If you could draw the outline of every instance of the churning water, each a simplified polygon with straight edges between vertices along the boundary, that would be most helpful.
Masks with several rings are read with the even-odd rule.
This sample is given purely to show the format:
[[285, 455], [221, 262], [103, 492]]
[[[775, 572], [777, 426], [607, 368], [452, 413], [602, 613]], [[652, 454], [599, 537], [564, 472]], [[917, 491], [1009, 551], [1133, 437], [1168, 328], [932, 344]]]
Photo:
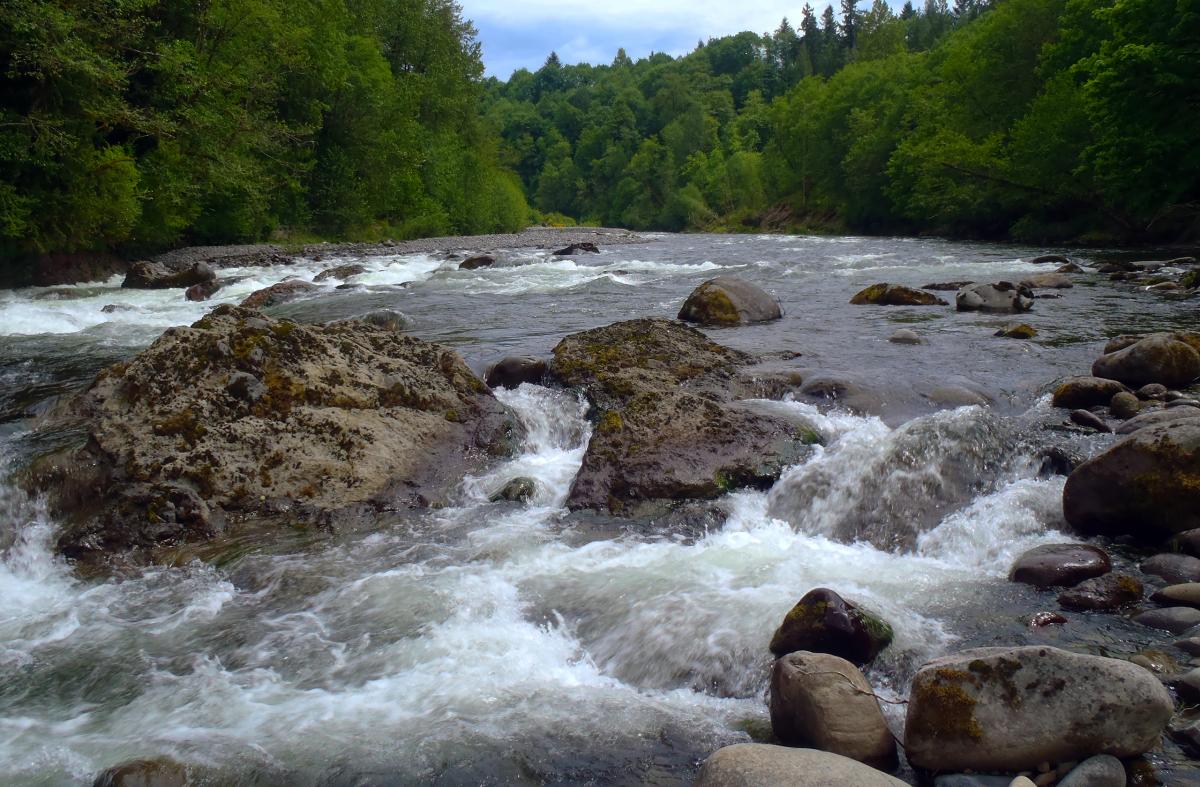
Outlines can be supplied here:
[[[1062, 539], [1061, 477], [1039, 477], [1038, 450], [1050, 444], [1095, 451], [1097, 440], [1046, 429], [1059, 420], [1041, 396], [1053, 378], [1084, 370], [1100, 339], [1116, 332], [1172, 324], [1171, 310], [1150, 293], [1119, 291], [1086, 276], [1060, 300], [1042, 300], [1027, 318], [1042, 334], [1036, 343], [992, 338], [999, 319], [944, 309], [886, 309], [846, 305], [851, 293], [870, 283], [1017, 277], [1032, 267], [1020, 260], [1038, 250], [903, 239], [668, 236], [566, 260], [531, 251], [511, 252], [490, 270], [462, 271], [438, 256], [369, 257], [349, 289], [326, 284], [318, 297], [274, 310], [300, 320], [329, 320], [388, 306], [412, 317], [416, 336], [454, 344], [476, 368], [514, 351], [544, 354], [566, 333], [644, 314], [672, 316], [691, 287], [719, 272], [749, 277], [780, 295], [787, 315], [775, 324], [712, 332], [715, 340], [765, 354], [798, 352], [805, 375], [845, 377], [876, 405], [860, 413], [806, 401], [760, 402], [812, 422], [827, 443], [765, 492], [737, 492], [717, 502], [725, 522], [675, 529], [566, 512], [562, 506], [590, 435], [585, 403], [569, 392], [528, 385], [496, 394], [523, 420], [529, 433], [521, 455], [461, 484], [455, 505], [360, 532], [250, 544], [212, 563], [193, 562], [109, 580], [81, 579], [51, 552], [55, 528], [41, 505], [5, 482], [0, 491], [0, 783], [86, 785], [98, 770], [123, 760], [164, 755], [201, 766], [219, 784], [681, 783], [690, 779], [700, 758], [763, 724], [770, 633], [791, 605], [812, 586], [829, 586], [881, 613], [896, 629], [896, 642], [868, 673], [881, 694], [899, 699], [916, 666], [955, 646], [1040, 641], [1020, 617], [1047, 600], [1003, 580], [1014, 555], [1034, 544]], [[36, 450], [29, 419], [52, 397], [78, 388], [104, 364], [129, 356], [161, 332], [290, 275], [308, 279], [345, 258], [221, 272], [236, 281], [207, 303], [187, 303], [179, 291], [122, 291], [119, 282], [0, 292], [0, 437], [6, 475]], [[1081, 640], [1096, 652], [1138, 648], [1135, 633], [1091, 627]], [[490, 495], [516, 476], [534, 479], [536, 494], [526, 503], [489, 502]], [[968, 389], [991, 404], [940, 409], [933, 392], [948, 386]], [[926, 336], [922, 347], [889, 345], [887, 335], [906, 324]]]

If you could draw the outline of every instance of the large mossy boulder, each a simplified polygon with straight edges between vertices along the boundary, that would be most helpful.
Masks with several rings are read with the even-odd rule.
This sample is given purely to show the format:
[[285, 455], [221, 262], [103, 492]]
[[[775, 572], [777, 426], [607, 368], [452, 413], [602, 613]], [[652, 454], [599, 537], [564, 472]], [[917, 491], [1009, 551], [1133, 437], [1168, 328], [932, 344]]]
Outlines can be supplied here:
[[941, 658], [923, 665], [912, 682], [905, 729], [906, 756], [914, 767], [941, 772], [966, 770], [1011, 772], [1036, 769], [1039, 764], [1075, 761], [1100, 753], [1130, 758], [1156, 747], [1175, 706], [1169, 694], [1154, 674], [1127, 661], [1073, 653], [1050, 647], [977, 648]]
[[836, 754], [813, 749], [793, 748], [768, 744], [742, 743], [721, 748], [705, 760], [695, 782], [696, 787], [907, 787], [906, 783], [890, 775], [855, 760]]
[[554, 380], [582, 391], [593, 407], [594, 430], [566, 504], [570, 507], [629, 513], [643, 503], [715, 497], [738, 487], [768, 488], [785, 467], [806, 458], [818, 436], [809, 428], [730, 399], [731, 388], [752, 356], [714, 343], [698, 331], [676, 322], [648, 318], [623, 322], [567, 336], [554, 349], [549, 373]]
[[1200, 419], [1190, 418], [1143, 428], [1123, 438], [1101, 454], [1077, 467], [1068, 478], [1064, 489], [1063, 502], [1065, 518], [1076, 531], [1086, 535], [1131, 536], [1141, 541], [1154, 542], [1200, 526]]
[[900, 285], [895, 285], [887, 283], [878, 283], [865, 288], [854, 295], [848, 303], [855, 305], [923, 306], [928, 305], [948, 305], [946, 301], [930, 293]]
[[1094, 362], [1092, 369], [1093, 375], [1116, 380], [1134, 388], [1154, 383], [1158, 383], [1170, 387], [1180, 387], [1188, 385], [1200, 376], [1200, 353], [1190, 344], [1174, 335], [1166, 334], [1154, 334], [1103, 355]]
[[866, 678], [856, 666], [842, 658], [829, 654], [801, 651], [785, 655], [774, 663], [770, 684], [769, 705], [772, 728], [777, 739], [787, 745], [814, 748], [842, 755], [883, 770], [894, 770], [898, 763], [895, 741], [883, 717], [879, 704]]
[[706, 281], [697, 287], [686, 299], [678, 314], [678, 319], [706, 326], [732, 326], [772, 321], [780, 318], [782, 314], [779, 300], [752, 283], [736, 277], [723, 276]]
[[480, 470], [490, 458], [510, 454], [521, 434], [517, 422], [453, 350], [354, 320], [319, 326], [270, 319], [254, 311], [222, 305], [190, 327], [172, 328], [131, 361], [109, 367], [59, 417], [83, 427], [87, 444], [41, 458], [29, 471], [31, 484], [48, 492], [53, 511], [67, 523], [57, 545], [66, 556], [82, 559], [211, 539], [228, 523], [288, 510], [293, 521], [307, 510], [313, 518], [352, 506], [401, 507], [438, 502], [464, 473]]
[[797, 651], [808, 651], [831, 654], [845, 659], [857, 665], [866, 665], [893, 640], [893, 632], [890, 625], [873, 613], [842, 597], [834, 591], [826, 588], [816, 588], [806, 594], [789, 612], [773, 636], [769, 646], [772, 653], [778, 657]]

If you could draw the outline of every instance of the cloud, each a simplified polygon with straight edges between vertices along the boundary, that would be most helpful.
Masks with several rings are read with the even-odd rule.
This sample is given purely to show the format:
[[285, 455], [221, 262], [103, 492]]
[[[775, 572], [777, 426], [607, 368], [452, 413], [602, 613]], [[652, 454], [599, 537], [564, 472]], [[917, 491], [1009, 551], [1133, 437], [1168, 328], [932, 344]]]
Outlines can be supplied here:
[[[621, 46], [634, 58], [644, 57], [655, 51], [678, 55], [691, 51], [699, 40], [750, 30], [759, 33], [774, 31], [785, 16], [798, 25], [803, 3], [795, 0], [768, 0], [743, 5], [722, 0], [609, 0], [599, 3], [591, 0], [461, 0], [465, 16], [473, 20], [478, 30], [488, 74], [505, 79], [517, 68], [537, 69], [552, 50], [565, 62], [609, 63]], [[812, 2], [818, 14], [828, 2]]]

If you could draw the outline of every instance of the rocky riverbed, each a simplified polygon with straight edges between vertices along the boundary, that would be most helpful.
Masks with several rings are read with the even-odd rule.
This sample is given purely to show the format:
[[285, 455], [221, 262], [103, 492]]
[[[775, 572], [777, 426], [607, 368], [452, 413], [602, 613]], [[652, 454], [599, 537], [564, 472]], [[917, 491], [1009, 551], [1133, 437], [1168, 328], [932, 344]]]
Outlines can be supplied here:
[[1198, 335], [1189, 331], [1197, 265], [1177, 251], [1082, 252], [1041, 259], [1041, 250], [905, 239], [649, 236], [548, 233], [543, 237], [435, 240], [426, 246], [184, 252], [103, 282], [0, 293], [0, 424], [9, 480], [0, 493], [0, 588], [13, 602], [0, 617], [0, 763], [22, 783], [132, 783], [152, 777], [164, 784], [618, 783], [1043, 785], [1192, 783], [1200, 737], [1191, 714], [1200, 609]]

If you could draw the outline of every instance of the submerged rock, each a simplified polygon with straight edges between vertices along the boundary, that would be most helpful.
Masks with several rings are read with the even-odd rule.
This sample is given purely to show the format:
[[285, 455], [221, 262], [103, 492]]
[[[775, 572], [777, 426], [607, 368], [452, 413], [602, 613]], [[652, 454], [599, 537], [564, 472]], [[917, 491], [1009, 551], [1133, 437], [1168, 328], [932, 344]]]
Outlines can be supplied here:
[[515, 388], [524, 383], [540, 384], [544, 379], [548, 370], [548, 364], [543, 360], [528, 356], [506, 357], [488, 368], [485, 373], [485, 381], [490, 388]]
[[599, 248], [593, 242], [583, 242], [579, 243], [574, 243], [564, 248], [553, 252], [553, 256], [569, 256], [581, 253], [600, 253]]
[[841, 785], [859, 787], [908, 787], [904, 782], [858, 761], [832, 753], [815, 750], [755, 743], [742, 743], [721, 748], [705, 760], [695, 781], [694, 787], [805, 787], [833, 787]]
[[490, 502], [508, 501], [513, 502], [523, 502], [529, 500], [536, 494], [537, 489], [536, 480], [526, 477], [518, 477], [509, 481], [499, 490], [489, 497]]
[[927, 292], [900, 285], [896, 285], [885, 283], [879, 283], [866, 288], [855, 294], [849, 302], [853, 305], [879, 305], [902, 306], [927, 305], [948, 305], [947, 302]]
[[248, 309], [262, 309], [292, 301], [319, 290], [317, 286], [309, 282], [297, 279], [289, 279], [259, 290], [251, 294], [241, 302], [240, 307]]
[[751, 283], [736, 277], [723, 276], [712, 279], [701, 284], [688, 296], [678, 314], [679, 319], [707, 326], [731, 326], [765, 322], [779, 319], [782, 315], [778, 299]]
[[367, 272], [364, 265], [355, 263], [342, 265], [326, 269], [319, 273], [313, 278], [313, 282], [321, 282], [330, 279], [344, 280], [353, 276]]
[[1055, 254], [1047, 254], [1032, 258], [1029, 263], [1036, 264], [1048, 264], [1052, 263], [1057, 264], [1070, 264], [1069, 258], [1063, 255]]
[[132, 263], [121, 288], [138, 289], [154, 289], [187, 288], [200, 284], [214, 281], [217, 276], [209, 265], [203, 262], [197, 262], [182, 270], [172, 269], [161, 263], [144, 261]]
[[130, 761], [108, 768], [95, 778], [92, 787], [188, 787], [193, 783], [187, 767], [180, 763], [164, 757], [160, 758]]
[[185, 298], [190, 301], [197, 302], [206, 301], [220, 289], [222, 285], [220, 281], [214, 280], [198, 283], [187, 288], [185, 292]]
[[874, 614], [843, 598], [834, 591], [824, 588], [817, 588], [807, 593], [790, 611], [772, 637], [769, 647], [774, 655], [781, 656], [798, 651], [808, 651], [832, 654], [858, 665], [868, 664], [891, 642], [893, 635], [890, 625]]
[[1101, 576], [1090, 578], [1061, 593], [1058, 597], [1059, 604], [1064, 608], [1075, 611], [1109, 611], [1141, 601], [1144, 591], [1142, 583], [1135, 578], [1126, 574], [1109, 573]]
[[889, 342], [898, 344], [913, 345], [923, 344], [924, 341], [916, 332], [909, 329], [897, 329], [889, 338]]
[[1200, 354], [1188, 343], [1168, 334], [1154, 334], [1122, 348], [1105, 354], [1095, 361], [1092, 368], [1093, 375], [1116, 380], [1135, 388], [1154, 383], [1159, 383], [1169, 387], [1185, 386], [1200, 376]]
[[567, 501], [568, 507], [630, 513], [641, 503], [715, 497], [738, 487], [768, 488], [785, 467], [806, 458], [820, 437], [811, 428], [730, 399], [730, 386], [753, 357], [714, 343], [695, 329], [663, 319], [638, 319], [570, 335], [555, 346], [549, 373], [557, 382], [582, 390], [593, 406], [596, 424]]
[[846, 660], [830, 654], [801, 651], [788, 654], [777, 660], [772, 671], [769, 703], [772, 728], [777, 739], [784, 745], [814, 748], [851, 758], [883, 770], [894, 770], [898, 763], [896, 745], [869, 683], [856, 666]]
[[1012, 313], [1029, 311], [1033, 305], [1033, 293], [1027, 286], [1003, 282], [972, 284], [960, 289], [956, 295], [956, 307], [958, 311], [978, 311]]
[[1107, 574], [1111, 569], [1111, 559], [1105, 551], [1097, 547], [1085, 544], [1049, 544], [1036, 547], [1025, 552], [1017, 558], [1009, 574], [1010, 581], [1027, 584], [1043, 589], [1053, 587], [1072, 587], [1085, 580]]
[[1130, 535], [1144, 541], [1160, 541], [1174, 534], [1200, 526], [1200, 420], [1187, 419], [1141, 429], [1121, 439], [1103, 453], [1079, 466], [1068, 478], [1064, 491], [1063, 503], [1066, 519], [1077, 531], [1089, 535]]
[[1069, 378], [1060, 384], [1053, 393], [1052, 404], [1056, 407], [1071, 409], [1080, 409], [1109, 404], [1114, 395], [1128, 390], [1123, 384], [1114, 380], [1088, 376]]
[[492, 266], [496, 262], [495, 258], [489, 255], [477, 255], [468, 258], [462, 262], [458, 266], [460, 270], [474, 270]]
[[452, 350], [359, 322], [314, 326], [267, 318], [258, 312], [222, 305], [191, 327], [171, 329], [133, 360], [106, 369], [68, 406], [72, 416], [88, 433], [86, 446], [44, 457], [30, 470], [30, 483], [48, 491], [53, 511], [67, 521], [57, 547], [70, 558], [87, 558], [211, 539], [228, 523], [245, 517], [270, 518], [278, 510], [291, 510], [290, 521], [307, 509], [314, 517], [356, 505], [417, 505], [442, 498], [463, 473], [481, 469], [489, 459], [510, 454], [520, 436], [516, 421]]
[[1027, 340], [1036, 337], [1038, 333], [1036, 329], [1026, 323], [1013, 326], [1008, 326], [997, 331], [994, 335], [998, 337], [1022, 339]]
[[1156, 747], [1175, 705], [1158, 679], [1137, 665], [1114, 659], [1072, 653], [1047, 646], [1009, 648], [980, 648], [937, 659], [921, 667], [913, 681], [905, 728], [906, 755], [913, 766], [938, 771], [978, 770], [989, 771], [1017, 771], [1037, 768], [1039, 764], [1073, 761], [1099, 754], [1129, 758]]

